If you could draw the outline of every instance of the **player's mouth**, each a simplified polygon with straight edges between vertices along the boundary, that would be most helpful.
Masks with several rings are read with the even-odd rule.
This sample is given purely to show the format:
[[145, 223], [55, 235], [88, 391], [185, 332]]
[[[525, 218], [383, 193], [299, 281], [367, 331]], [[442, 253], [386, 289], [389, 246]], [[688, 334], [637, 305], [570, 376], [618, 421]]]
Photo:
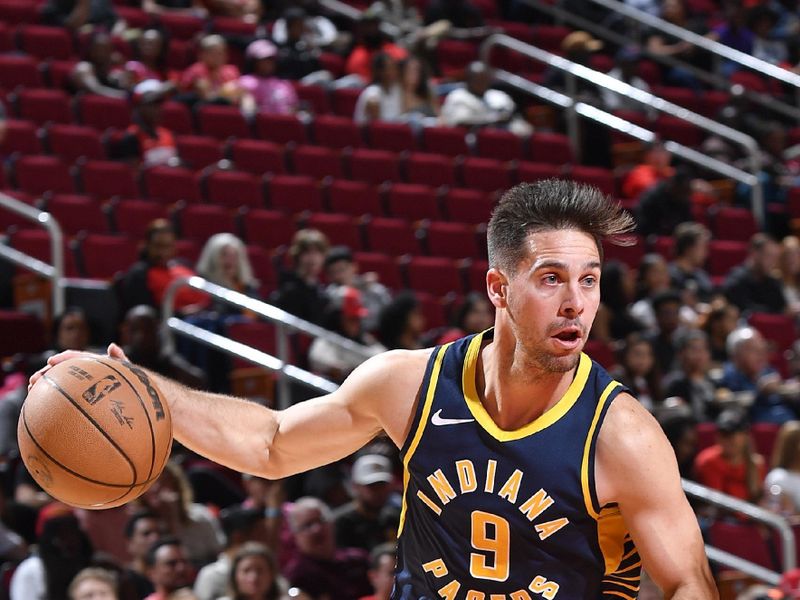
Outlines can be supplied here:
[[567, 327], [557, 331], [550, 337], [553, 339], [557, 346], [567, 350], [573, 350], [579, 347], [583, 338], [582, 331], [579, 327]]

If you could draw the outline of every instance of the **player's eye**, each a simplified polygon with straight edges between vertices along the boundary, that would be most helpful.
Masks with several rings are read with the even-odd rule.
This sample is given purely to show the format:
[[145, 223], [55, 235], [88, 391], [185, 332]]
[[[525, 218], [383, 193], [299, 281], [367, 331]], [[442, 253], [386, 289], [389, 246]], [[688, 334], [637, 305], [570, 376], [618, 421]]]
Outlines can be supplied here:
[[584, 286], [589, 287], [593, 287], [597, 284], [597, 279], [593, 276], [588, 276], [583, 279], [583, 282]]
[[558, 277], [553, 274], [549, 274], [544, 276], [542, 280], [544, 284], [553, 285], [557, 283], [558, 283]]

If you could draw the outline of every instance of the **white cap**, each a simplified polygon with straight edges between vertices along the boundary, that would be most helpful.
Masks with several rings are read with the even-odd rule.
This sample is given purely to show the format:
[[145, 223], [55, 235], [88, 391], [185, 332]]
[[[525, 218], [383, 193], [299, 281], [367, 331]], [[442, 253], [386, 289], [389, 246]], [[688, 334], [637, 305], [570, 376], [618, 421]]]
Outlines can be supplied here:
[[359, 485], [369, 485], [380, 482], [389, 483], [393, 481], [393, 475], [389, 459], [384, 456], [375, 454], [361, 456], [355, 462], [352, 469], [351, 478], [353, 483]]

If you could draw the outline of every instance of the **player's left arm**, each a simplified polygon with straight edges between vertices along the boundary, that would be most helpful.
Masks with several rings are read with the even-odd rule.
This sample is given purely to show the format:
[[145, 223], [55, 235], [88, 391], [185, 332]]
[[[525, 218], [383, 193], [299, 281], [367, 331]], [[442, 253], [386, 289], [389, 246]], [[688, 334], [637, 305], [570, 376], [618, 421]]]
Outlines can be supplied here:
[[716, 587], [709, 568], [697, 520], [682, 490], [675, 454], [655, 419], [630, 395], [622, 393], [614, 401], [608, 411], [598, 438], [595, 470], [598, 496], [601, 505], [617, 501], [624, 520], [641, 555], [643, 567], [668, 598], [676, 600], [709, 600], [718, 598]]

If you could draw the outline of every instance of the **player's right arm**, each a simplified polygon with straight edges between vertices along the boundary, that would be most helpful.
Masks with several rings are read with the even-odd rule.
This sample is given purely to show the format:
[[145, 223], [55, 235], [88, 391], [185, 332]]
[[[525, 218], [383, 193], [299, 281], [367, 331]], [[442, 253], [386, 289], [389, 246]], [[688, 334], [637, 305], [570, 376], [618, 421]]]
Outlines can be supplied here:
[[[239, 471], [271, 479], [276, 479], [336, 461], [355, 452], [383, 430], [400, 446], [411, 423], [415, 397], [427, 362], [428, 351], [392, 351], [373, 357], [357, 368], [336, 392], [297, 404], [283, 411], [276, 411], [238, 398], [194, 390], [154, 373], [148, 371], [170, 407], [175, 439], [192, 450], [218, 463]], [[65, 352], [50, 359], [49, 366], [83, 353]], [[108, 351], [113, 358], [124, 359], [124, 354], [113, 344]]]

